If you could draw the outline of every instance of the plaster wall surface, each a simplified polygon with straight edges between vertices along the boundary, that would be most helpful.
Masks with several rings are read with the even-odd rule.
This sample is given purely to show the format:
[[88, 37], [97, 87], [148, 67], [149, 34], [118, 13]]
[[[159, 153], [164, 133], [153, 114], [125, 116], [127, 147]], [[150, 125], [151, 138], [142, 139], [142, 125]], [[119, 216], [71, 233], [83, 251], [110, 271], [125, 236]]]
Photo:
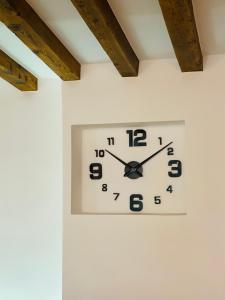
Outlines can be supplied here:
[[[225, 300], [225, 191], [224, 186], [225, 154], [225, 137], [224, 133], [225, 123], [225, 56], [210, 56], [205, 58], [205, 71], [196, 73], [181, 73], [176, 61], [172, 59], [165, 60], [145, 61], [140, 64], [140, 75], [136, 78], [121, 78], [111, 64], [87, 65], [82, 68], [82, 81], [63, 83], [62, 90], [64, 134], [64, 223], [63, 288], [64, 300], [134, 300], [138, 299], [177, 300], [189, 300], [210, 299]], [[178, 216], [109, 216], [71, 215], [71, 124], [88, 124], [163, 121], [173, 121], [184, 120], [186, 129], [186, 154], [184, 170], [186, 189], [184, 194], [188, 215]]]
[[0, 79], [0, 300], [62, 300], [62, 286], [61, 282], [62, 270], [62, 176], [62, 139], [61, 92], [61, 82], [54, 80], [39, 80], [39, 92], [23, 93], [17, 90], [6, 82]]

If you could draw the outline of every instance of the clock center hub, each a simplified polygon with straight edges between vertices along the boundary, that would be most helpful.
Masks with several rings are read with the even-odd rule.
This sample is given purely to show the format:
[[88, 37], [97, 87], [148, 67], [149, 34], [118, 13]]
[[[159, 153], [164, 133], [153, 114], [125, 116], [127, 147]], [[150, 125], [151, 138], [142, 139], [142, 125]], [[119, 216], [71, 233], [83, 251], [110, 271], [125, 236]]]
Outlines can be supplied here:
[[136, 168], [139, 163], [140, 162], [134, 161], [132, 161], [128, 163], [129, 167], [127, 165], [125, 168], [125, 173], [130, 172], [127, 176], [128, 178], [133, 179], [139, 179], [137, 178], [142, 177], [143, 169], [141, 165], [138, 169]]

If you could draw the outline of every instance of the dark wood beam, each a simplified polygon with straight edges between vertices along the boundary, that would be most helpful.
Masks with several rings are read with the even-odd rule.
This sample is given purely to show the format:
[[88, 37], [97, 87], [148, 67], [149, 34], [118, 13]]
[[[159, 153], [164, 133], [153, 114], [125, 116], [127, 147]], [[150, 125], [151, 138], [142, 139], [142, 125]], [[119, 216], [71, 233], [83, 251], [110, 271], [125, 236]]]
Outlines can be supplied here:
[[199, 39], [197, 31], [193, 9], [192, 2], [191, 0], [159, 0], [159, 2], [170, 37], [181, 69], [183, 72], [196, 71], [203, 71], [203, 59]]
[[0, 49], [0, 77], [7, 81], [18, 89], [22, 91], [36, 91], [37, 89], [37, 79], [29, 72], [13, 60], [7, 55], [2, 51]]
[[0, 20], [25, 44], [59, 76], [64, 80], [68, 81], [71, 80], [76, 80], [80, 78], [80, 65], [77, 61], [41, 19], [27, 2], [23, 0], [0, 0]]
[[138, 76], [139, 61], [127, 39], [109, 4], [108, 4], [107, 0], [71, 0], [74, 5], [89, 28], [95, 36], [121, 75], [125, 77], [134, 76]]

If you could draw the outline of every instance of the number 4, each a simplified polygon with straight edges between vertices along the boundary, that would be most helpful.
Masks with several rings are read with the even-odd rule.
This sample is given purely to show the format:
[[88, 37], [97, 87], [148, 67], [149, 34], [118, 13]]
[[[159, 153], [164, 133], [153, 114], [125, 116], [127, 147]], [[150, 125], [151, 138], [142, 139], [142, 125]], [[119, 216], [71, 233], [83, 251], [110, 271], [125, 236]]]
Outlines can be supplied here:
[[173, 191], [172, 185], [169, 185], [167, 189], [166, 190], [167, 192], [172, 193]]

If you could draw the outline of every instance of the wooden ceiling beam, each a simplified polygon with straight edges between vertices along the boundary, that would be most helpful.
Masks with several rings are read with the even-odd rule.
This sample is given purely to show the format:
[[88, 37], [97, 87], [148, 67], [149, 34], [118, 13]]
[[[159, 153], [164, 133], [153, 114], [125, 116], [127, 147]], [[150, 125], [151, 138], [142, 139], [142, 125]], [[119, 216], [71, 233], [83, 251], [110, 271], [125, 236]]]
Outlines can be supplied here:
[[119, 72], [123, 77], [138, 76], [139, 61], [137, 57], [127, 39], [109, 4], [108, 4], [107, 0], [71, 0], [73, 4], [78, 11], [85, 22], [89, 28], [95, 36]]
[[191, 0], [159, 0], [164, 19], [170, 36], [180, 67], [183, 72], [198, 71], [203, 71], [203, 59], [199, 39], [194, 16], [193, 8]]
[[62, 79], [66, 81], [75, 80], [80, 79], [80, 65], [76, 59], [71, 54], [41, 19], [32, 8], [25, 0], [0, 0], [0, 21], [2, 22], [25, 44]]
[[4, 52], [0, 50], [0, 77], [7, 81], [18, 89], [22, 91], [36, 91], [37, 89], [37, 78], [36, 78], [29, 72], [17, 63], [6, 54]]

